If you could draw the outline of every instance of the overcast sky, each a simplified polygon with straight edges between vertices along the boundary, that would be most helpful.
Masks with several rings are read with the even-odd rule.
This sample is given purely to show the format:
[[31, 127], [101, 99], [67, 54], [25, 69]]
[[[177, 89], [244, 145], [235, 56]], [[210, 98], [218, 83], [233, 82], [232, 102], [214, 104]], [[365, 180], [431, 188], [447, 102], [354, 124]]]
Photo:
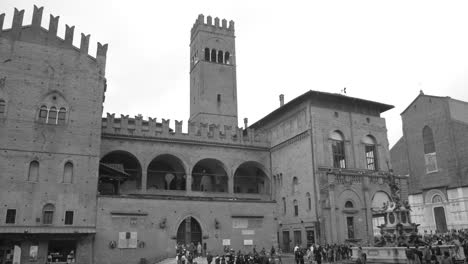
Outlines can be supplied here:
[[65, 24], [75, 25], [75, 45], [79, 45], [81, 31], [91, 35], [90, 54], [95, 55], [97, 41], [109, 44], [106, 75], [108, 82], [104, 112], [123, 114], [148, 116], [167, 119], [184, 121], [185, 129], [189, 115], [189, 40], [191, 27], [199, 13], [235, 21], [238, 89], [239, 123], [242, 127], [244, 117], [248, 117], [250, 125], [279, 106], [278, 94], [284, 93], [286, 102], [310, 89], [338, 93], [346, 86], [347, 95], [394, 105], [396, 107], [382, 115], [386, 117], [390, 147], [402, 136], [400, 114], [417, 95], [421, 89], [427, 94], [445, 96], [468, 101], [468, 1], [327, 1], [154, 1], [52, 0], [48, 1], [14, 0], [0, 0], [0, 13], [6, 13], [4, 28], [10, 28], [14, 7], [25, 10], [24, 24], [30, 24], [34, 4], [44, 7], [43, 27], [48, 28], [49, 14], [60, 15], [59, 36], [64, 36]]

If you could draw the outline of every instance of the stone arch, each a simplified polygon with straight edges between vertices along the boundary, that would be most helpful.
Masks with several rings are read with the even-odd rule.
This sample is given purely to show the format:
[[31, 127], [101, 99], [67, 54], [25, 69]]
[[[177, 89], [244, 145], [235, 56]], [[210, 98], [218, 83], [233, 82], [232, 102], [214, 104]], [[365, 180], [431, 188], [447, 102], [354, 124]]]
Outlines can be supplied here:
[[447, 197], [446, 196], [441, 190], [437, 189], [432, 189], [428, 191], [425, 196], [425, 200], [424, 198], [426, 204], [431, 204], [434, 197], [434, 196], [439, 195], [441, 196], [444, 203], [447, 201]]
[[253, 161], [248, 161], [239, 165], [235, 171], [234, 176], [234, 193], [245, 193], [266, 194], [270, 194], [270, 179], [265, 171], [264, 166], [257, 162]]
[[192, 175], [192, 184], [191, 182], [192, 191], [215, 192], [228, 192], [228, 172], [227, 168], [224, 163], [216, 159], [210, 158], [206, 158], [200, 160], [194, 165], [191, 173]]
[[191, 218], [195, 220], [196, 220], [199, 225], [201, 230], [202, 238], [203, 240], [203, 235], [208, 233], [208, 229], [207, 228], [206, 223], [202, 222], [200, 216], [193, 213], [188, 213], [186, 214], [181, 215], [176, 219], [175, 223], [177, 223], [171, 227], [171, 232], [176, 238], [176, 244], [177, 242], [177, 237], [179, 229], [181, 225], [187, 218]]
[[355, 209], [359, 209], [360, 210], [363, 206], [362, 200], [360, 197], [354, 190], [350, 189], [344, 189], [339, 195], [338, 202], [338, 206], [340, 209], [344, 209], [345, 208], [345, 204], [347, 201], [351, 201], [353, 204]]
[[371, 201], [371, 208], [375, 209], [379, 209], [383, 207], [383, 203], [385, 202], [392, 201], [391, 198], [391, 197], [386, 191], [380, 190], [378, 190], [373, 193]]
[[187, 179], [186, 167], [182, 160], [178, 157], [174, 155], [170, 154], [162, 154], [155, 157], [149, 164], [147, 168], [147, 190], [152, 188], [156, 189], [173, 190], [186, 190], [186, 177]]
[[[137, 157], [131, 153], [127, 151], [123, 150], [115, 150], [105, 154], [101, 158], [100, 163], [113, 168], [114, 170], [122, 172], [128, 174], [128, 177], [123, 181], [120, 189], [124, 192], [142, 188], [141, 187], [142, 168], [141, 163]], [[100, 186], [105, 183], [99, 181]]]

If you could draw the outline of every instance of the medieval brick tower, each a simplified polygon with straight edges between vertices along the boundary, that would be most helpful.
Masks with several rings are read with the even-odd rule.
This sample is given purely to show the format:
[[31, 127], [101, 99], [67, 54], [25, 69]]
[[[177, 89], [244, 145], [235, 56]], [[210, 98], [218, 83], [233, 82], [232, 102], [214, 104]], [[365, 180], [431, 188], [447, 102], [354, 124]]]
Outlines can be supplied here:
[[191, 35], [190, 52], [191, 56], [190, 69], [190, 122], [204, 123], [230, 126], [237, 127], [238, 122], [237, 111], [237, 96], [236, 73], [234, 22], [230, 21], [228, 26], [225, 18], [220, 22], [219, 18], [215, 18], [213, 23], [211, 16], [208, 16], [206, 23], [203, 15], [199, 15], [191, 31]]

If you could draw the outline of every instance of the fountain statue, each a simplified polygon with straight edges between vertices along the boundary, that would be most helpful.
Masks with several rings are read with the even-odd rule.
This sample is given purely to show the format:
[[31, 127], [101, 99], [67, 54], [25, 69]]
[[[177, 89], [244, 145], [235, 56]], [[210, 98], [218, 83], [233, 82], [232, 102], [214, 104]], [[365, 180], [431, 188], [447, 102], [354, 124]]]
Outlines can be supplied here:
[[386, 246], [420, 246], [426, 244], [419, 239], [417, 229], [419, 224], [412, 223], [410, 215], [411, 208], [407, 200], [402, 202], [400, 195], [400, 189], [397, 184], [394, 173], [390, 172], [388, 176], [389, 184], [391, 195], [391, 200], [383, 204], [383, 207], [373, 212], [376, 215], [382, 215], [384, 218], [384, 224], [379, 226], [381, 235], [380, 240], [375, 243], [375, 246], [381, 247]]

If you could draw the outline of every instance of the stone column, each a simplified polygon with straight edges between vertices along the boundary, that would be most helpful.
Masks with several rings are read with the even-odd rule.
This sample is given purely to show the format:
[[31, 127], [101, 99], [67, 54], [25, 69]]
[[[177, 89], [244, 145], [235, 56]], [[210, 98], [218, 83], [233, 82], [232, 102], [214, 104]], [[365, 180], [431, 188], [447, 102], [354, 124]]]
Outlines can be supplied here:
[[192, 191], [192, 176], [190, 168], [189, 167], [188, 173], [186, 175], [186, 191], [187, 193], [191, 193]]
[[147, 190], [147, 170], [143, 169], [142, 168], [141, 183], [141, 190], [142, 192], [146, 192]]
[[231, 168], [231, 171], [230, 169], [228, 173], [227, 171], [228, 181], [228, 193], [230, 194], [234, 194], [234, 174]]
[[329, 185], [329, 190], [330, 210], [330, 221], [329, 225], [331, 230], [331, 243], [334, 243], [338, 241], [337, 234], [337, 226], [336, 228], [337, 220], [336, 216], [335, 189], [335, 184], [329, 180], [328, 179]]
[[367, 227], [367, 236], [368, 242], [372, 245], [374, 244], [373, 233], [373, 221], [371, 208], [372, 206], [372, 201], [369, 192], [369, 186], [370, 178], [368, 177], [364, 177], [363, 180], [363, 190], [364, 194], [365, 210], [366, 221]]

